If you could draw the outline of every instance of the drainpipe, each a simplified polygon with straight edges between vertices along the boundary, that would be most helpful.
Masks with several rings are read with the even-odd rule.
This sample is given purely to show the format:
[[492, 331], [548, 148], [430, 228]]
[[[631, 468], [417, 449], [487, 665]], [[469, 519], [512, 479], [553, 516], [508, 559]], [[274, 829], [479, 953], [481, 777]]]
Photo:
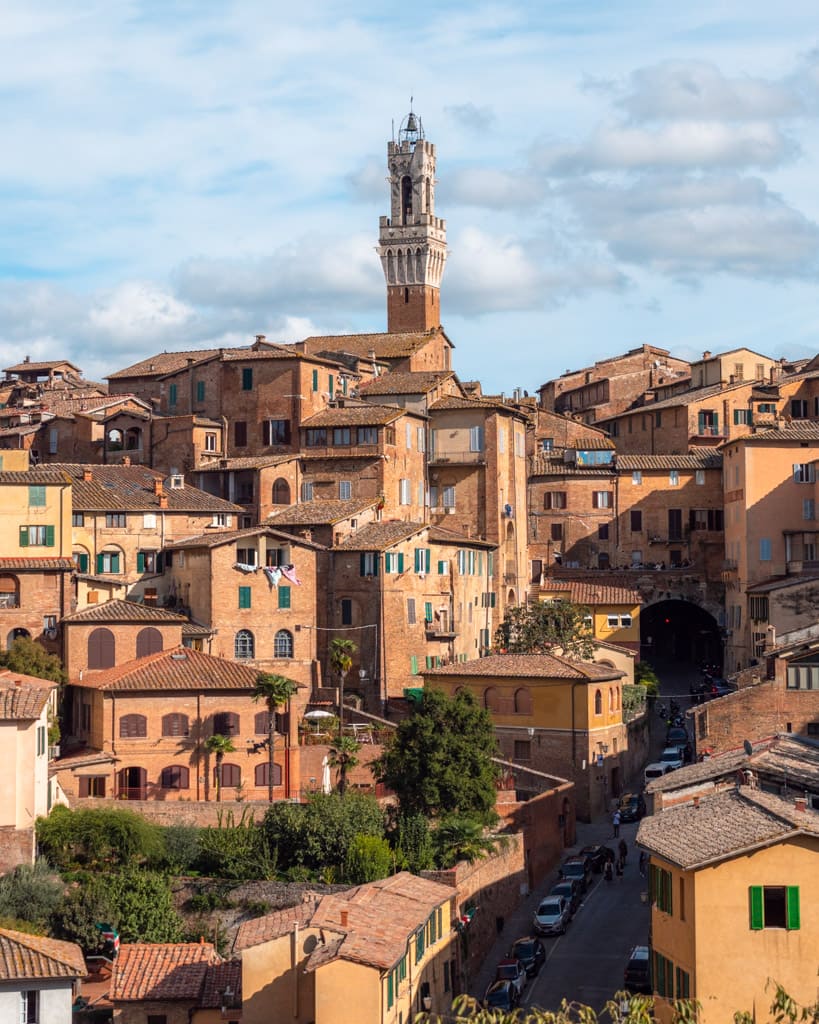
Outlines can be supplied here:
[[196, 777], [196, 799], [198, 803], [201, 798], [200, 784], [201, 774], [201, 770], [200, 753], [202, 728], [201, 707], [201, 694], [199, 691], [196, 696], [197, 706], [197, 730], [198, 740], [197, 738], [196, 763], [197, 768]]

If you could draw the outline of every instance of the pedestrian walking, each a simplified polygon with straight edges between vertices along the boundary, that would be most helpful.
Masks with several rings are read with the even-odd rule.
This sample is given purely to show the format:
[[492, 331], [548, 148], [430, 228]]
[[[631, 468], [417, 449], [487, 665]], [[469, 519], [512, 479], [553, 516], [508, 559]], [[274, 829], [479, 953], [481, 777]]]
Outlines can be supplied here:
[[619, 836], [620, 822], [620, 814], [619, 809], [614, 812], [612, 817], [613, 831], [613, 837], [616, 838]]
[[628, 850], [627, 845], [624, 839], [621, 839], [618, 845], [618, 849], [621, 861], [625, 865], [627, 857], [627, 852]]
[[618, 881], [622, 883], [624, 872], [622, 860], [618, 860], [615, 869]]
[[604, 872], [603, 872], [605, 880], [609, 883], [613, 880], [613, 873], [612, 864], [611, 860], [607, 860], [604, 867]]
[[646, 851], [641, 850], [639, 857], [639, 872], [641, 877], [645, 878], [646, 874], [647, 856]]

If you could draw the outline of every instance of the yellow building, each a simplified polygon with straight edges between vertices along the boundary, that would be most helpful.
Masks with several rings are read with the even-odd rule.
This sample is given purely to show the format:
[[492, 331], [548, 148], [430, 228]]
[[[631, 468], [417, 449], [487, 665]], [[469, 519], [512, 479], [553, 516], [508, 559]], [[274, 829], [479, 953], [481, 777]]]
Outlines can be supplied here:
[[297, 1024], [360, 1024], [397, 1024], [408, 1022], [425, 1009], [444, 1014], [449, 1010], [457, 977], [457, 937], [452, 921], [454, 889], [403, 871], [396, 875], [253, 920], [241, 926], [234, 945], [242, 960], [243, 1024], [261, 1024], [286, 1019]]
[[576, 814], [585, 821], [607, 810], [611, 798], [620, 794], [623, 783], [622, 757], [627, 749], [627, 728], [622, 719], [622, 684], [628, 680], [623, 670], [604, 664], [545, 655], [495, 655], [424, 672], [425, 685], [442, 689], [449, 697], [464, 689], [472, 693], [479, 705], [490, 712], [503, 758], [575, 783]]
[[642, 821], [636, 841], [650, 853], [650, 889], [652, 904], [652, 966], [658, 1021], [671, 1021], [670, 999], [695, 998], [702, 1006], [698, 1024], [726, 1024], [738, 1009], [766, 1016], [774, 995], [768, 980], [780, 984], [798, 1002], [811, 1005], [816, 1001], [819, 954], [819, 815], [802, 800], [793, 801], [745, 786], [663, 811]]
[[635, 588], [609, 585], [603, 582], [547, 578], [539, 587], [537, 595], [541, 601], [550, 602], [563, 601], [588, 607], [591, 613], [591, 620], [588, 624], [594, 639], [618, 645], [639, 653], [640, 635], [640, 612], [641, 596]]

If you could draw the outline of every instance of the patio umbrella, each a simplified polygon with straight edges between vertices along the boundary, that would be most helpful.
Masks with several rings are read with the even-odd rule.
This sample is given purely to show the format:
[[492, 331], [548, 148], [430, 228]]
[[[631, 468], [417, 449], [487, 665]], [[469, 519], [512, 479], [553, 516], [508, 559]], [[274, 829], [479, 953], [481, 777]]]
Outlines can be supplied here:
[[308, 711], [303, 717], [308, 720], [317, 720], [331, 718], [335, 717], [333, 713], [321, 710]]
[[330, 769], [328, 756], [326, 754], [322, 760], [322, 784], [321, 788], [323, 793], [328, 794], [331, 792], [332, 788], [330, 773]]

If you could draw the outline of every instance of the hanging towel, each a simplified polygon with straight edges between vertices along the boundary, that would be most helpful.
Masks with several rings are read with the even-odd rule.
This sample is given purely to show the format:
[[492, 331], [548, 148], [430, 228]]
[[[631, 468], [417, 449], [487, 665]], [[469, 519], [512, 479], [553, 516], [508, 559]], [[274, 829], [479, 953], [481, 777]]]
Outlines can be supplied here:
[[273, 586], [277, 586], [282, 575], [282, 573], [280, 569], [276, 567], [264, 567], [263, 571], [267, 578], [270, 585]]
[[255, 565], [247, 563], [242, 563], [236, 562], [233, 567], [239, 571], [246, 574], [251, 573], [255, 573], [259, 567]]
[[301, 586], [301, 581], [297, 578], [296, 570], [294, 565], [286, 565], [281, 567], [281, 572], [284, 577], [294, 584]]

